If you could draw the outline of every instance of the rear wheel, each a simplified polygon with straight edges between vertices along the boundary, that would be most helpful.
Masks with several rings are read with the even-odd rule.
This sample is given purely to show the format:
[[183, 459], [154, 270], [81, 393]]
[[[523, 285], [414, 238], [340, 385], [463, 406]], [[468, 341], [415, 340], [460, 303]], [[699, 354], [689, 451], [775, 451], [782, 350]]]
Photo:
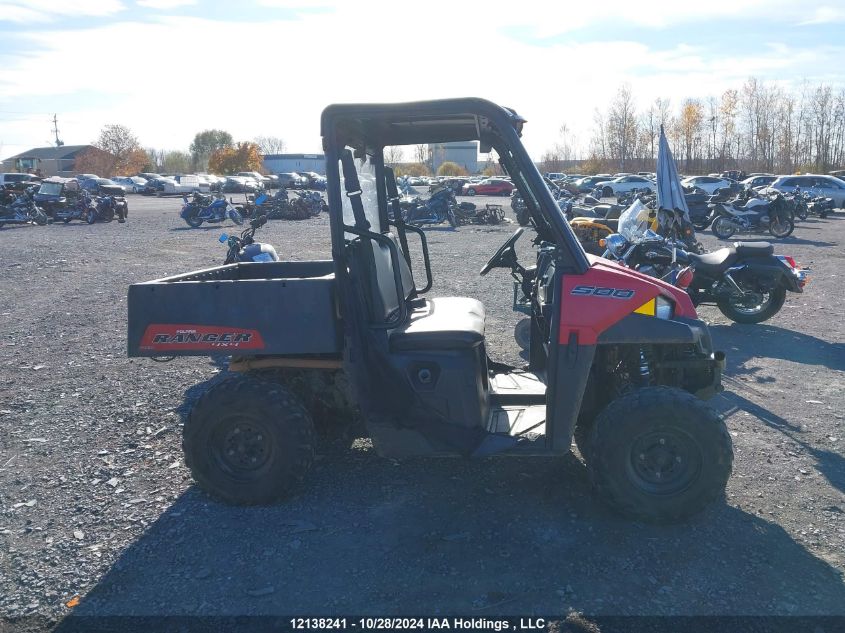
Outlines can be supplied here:
[[786, 298], [786, 290], [783, 286], [779, 286], [773, 290], [767, 291], [755, 289], [745, 289], [740, 282], [740, 287], [747, 291], [744, 295], [731, 295], [718, 301], [717, 305], [720, 311], [728, 318], [735, 322], [748, 324], [759, 323], [767, 320], [776, 314], [782, 307]]
[[199, 208], [193, 207], [188, 215], [184, 218], [187, 224], [192, 228], [197, 228], [201, 226], [204, 220], [199, 216]]
[[301, 482], [313, 463], [315, 450], [315, 433], [311, 418], [299, 399], [281, 385], [257, 379], [251, 376], [236, 376], [218, 383], [202, 396], [192, 411], [183, 431], [183, 447], [186, 463], [196, 481], [202, 489], [228, 503], [243, 505], [269, 504], [285, 497]]
[[711, 227], [714, 234], [721, 239], [728, 239], [736, 233], [736, 226], [728, 217], [720, 215], [713, 222]]
[[609, 187], [604, 187], [602, 191], [602, 196], [605, 197], [613, 197], [614, 195], [613, 189]]
[[614, 400], [596, 417], [589, 439], [585, 457], [592, 482], [597, 492], [616, 510], [632, 518], [655, 522], [669, 522], [681, 520], [699, 512], [707, 505], [722, 495], [731, 472], [733, 455], [731, 438], [721, 417], [700, 399], [682, 390], [666, 387], [647, 387]]

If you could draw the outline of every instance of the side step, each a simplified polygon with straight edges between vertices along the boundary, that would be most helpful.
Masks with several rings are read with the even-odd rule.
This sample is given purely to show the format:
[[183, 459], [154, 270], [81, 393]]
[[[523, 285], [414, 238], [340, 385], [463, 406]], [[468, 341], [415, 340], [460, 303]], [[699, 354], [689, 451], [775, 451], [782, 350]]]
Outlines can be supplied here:
[[490, 377], [490, 390], [491, 404], [501, 406], [521, 405], [523, 406], [545, 404], [546, 400], [546, 387], [543, 376], [539, 376], [528, 372], [518, 371], [496, 374]]
[[488, 419], [487, 430], [492, 433], [499, 433], [529, 439], [545, 436], [545, 418], [546, 412], [544, 404], [525, 407], [516, 406], [508, 407], [494, 407], [491, 411]]

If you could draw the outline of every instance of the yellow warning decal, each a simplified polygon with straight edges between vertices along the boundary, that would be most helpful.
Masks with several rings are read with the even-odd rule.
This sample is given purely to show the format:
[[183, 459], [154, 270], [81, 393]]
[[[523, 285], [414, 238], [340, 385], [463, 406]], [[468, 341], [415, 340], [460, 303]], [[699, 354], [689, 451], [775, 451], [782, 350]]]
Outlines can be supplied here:
[[647, 315], [654, 316], [656, 312], [656, 300], [653, 298], [632, 312]]

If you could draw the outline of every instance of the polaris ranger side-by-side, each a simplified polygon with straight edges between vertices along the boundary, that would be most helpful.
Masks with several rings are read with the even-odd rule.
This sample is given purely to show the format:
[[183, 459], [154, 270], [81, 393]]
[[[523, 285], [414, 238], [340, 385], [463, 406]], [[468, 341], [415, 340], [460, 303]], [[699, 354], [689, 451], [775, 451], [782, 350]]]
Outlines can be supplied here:
[[[214, 385], [199, 399], [184, 426], [183, 445], [187, 463], [200, 487], [231, 503], [262, 504], [280, 500], [305, 476], [315, 457], [314, 411], [305, 406], [329, 393], [348, 392], [380, 454], [391, 457], [444, 454], [480, 457], [496, 454], [551, 455], [568, 453], [574, 437], [600, 495], [626, 515], [653, 521], [677, 520], [695, 513], [723, 493], [732, 466], [732, 445], [723, 421], [704, 401], [719, 390], [724, 356], [712, 350], [709, 333], [683, 290], [585, 253], [519, 139], [524, 120], [513, 111], [478, 98], [408, 103], [331, 105], [322, 112], [321, 130], [326, 158], [332, 246], [332, 261], [238, 263], [129, 286], [129, 355], [138, 356], [232, 354], [230, 369], [237, 374]], [[514, 245], [525, 229], [519, 229], [491, 258], [480, 273], [504, 267], [519, 279], [531, 306], [529, 366], [523, 370], [490, 361], [486, 350], [484, 304], [476, 297], [436, 297], [425, 232], [402, 222], [394, 173], [384, 162], [385, 146], [479, 140], [483, 151], [494, 149], [524, 200], [535, 228], [536, 263], [526, 268], [518, 262]], [[412, 268], [412, 248], [419, 248], [421, 265]]]

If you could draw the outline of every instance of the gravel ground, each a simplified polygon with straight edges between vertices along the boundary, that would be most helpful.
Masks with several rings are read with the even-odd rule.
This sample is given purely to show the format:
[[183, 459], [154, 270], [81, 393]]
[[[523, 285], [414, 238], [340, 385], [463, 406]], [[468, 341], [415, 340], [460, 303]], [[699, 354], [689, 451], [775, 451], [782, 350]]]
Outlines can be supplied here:
[[[591, 496], [584, 467], [579, 458], [391, 461], [378, 458], [366, 440], [325, 439], [309, 482], [294, 499], [275, 507], [244, 509], [217, 504], [193, 486], [180, 454], [180, 421], [192, 402], [225, 370], [225, 362], [190, 357], [165, 364], [126, 357], [126, 293], [128, 284], [217, 264], [225, 255], [217, 227], [189, 230], [177, 216], [180, 200], [131, 197], [128, 223], [4, 228], [0, 236], [0, 617], [133, 614], [293, 614], [507, 613], [666, 614], [845, 614], [845, 458], [845, 309], [841, 298], [845, 215], [803, 222], [777, 249], [814, 269], [806, 294], [789, 296], [783, 311], [765, 325], [733, 325], [713, 308], [701, 308], [718, 348], [727, 351], [726, 391], [712, 402], [725, 413], [737, 454], [725, 501], [685, 524], [659, 527], [620, 520]], [[480, 278], [476, 271], [515, 228], [511, 225], [428, 229], [437, 294], [481, 297], [488, 308], [488, 348], [497, 360], [523, 363], [512, 339], [511, 282], [504, 270]], [[273, 221], [259, 233], [287, 259], [329, 257], [327, 217], [299, 222]], [[707, 232], [703, 240], [711, 249], [718, 242]]]

